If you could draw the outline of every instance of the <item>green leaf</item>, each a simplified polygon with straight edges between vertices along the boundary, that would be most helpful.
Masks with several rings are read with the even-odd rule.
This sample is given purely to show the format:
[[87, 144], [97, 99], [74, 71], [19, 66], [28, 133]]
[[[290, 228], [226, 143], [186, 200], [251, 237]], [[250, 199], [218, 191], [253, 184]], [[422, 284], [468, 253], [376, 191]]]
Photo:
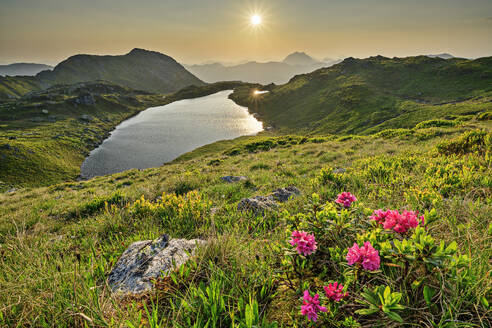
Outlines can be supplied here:
[[379, 309], [378, 308], [370, 307], [372, 308], [362, 309], [355, 311], [357, 314], [364, 315], [370, 315], [375, 313], [379, 311]]
[[392, 310], [401, 310], [405, 309], [405, 307], [399, 304], [396, 304], [390, 307]]
[[403, 322], [403, 318], [402, 320], [401, 316], [394, 312], [389, 312], [385, 314], [391, 319], [398, 322], [402, 323]]
[[402, 294], [398, 292], [394, 292], [396, 293], [392, 293], [392, 303], [395, 304], [399, 303], [402, 297]]
[[483, 306], [487, 309], [489, 308], [489, 303], [485, 296], [482, 296], [481, 298], [481, 302]]
[[361, 295], [361, 296], [372, 304], [376, 304], [375, 305], [379, 304], [377, 299], [376, 296], [372, 292], [368, 291], [369, 292], [363, 292]]
[[391, 291], [389, 286], [386, 286], [385, 290], [384, 291], [384, 299], [387, 300], [388, 300], [390, 295], [391, 295]]
[[424, 298], [428, 306], [431, 306], [431, 302], [432, 298], [435, 294], [435, 290], [426, 285], [427, 286], [424, 286], [423, 292]]
[[453, 242], [449, 244], [445, 251], [447, 252], [445, 253], [455, 253], [457, 250], [457, 245], [456, 241], [453, 241]]

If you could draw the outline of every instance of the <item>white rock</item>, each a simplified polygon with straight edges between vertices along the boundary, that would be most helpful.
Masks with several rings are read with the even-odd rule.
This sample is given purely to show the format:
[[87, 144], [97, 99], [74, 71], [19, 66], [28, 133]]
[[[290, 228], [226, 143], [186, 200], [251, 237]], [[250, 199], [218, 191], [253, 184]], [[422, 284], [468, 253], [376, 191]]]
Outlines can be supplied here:
[[169, 239], [168, 235], [165, 234], [155, 240], [138, 241], [129, 246], [122, 255], [109, 275], [108, 282], [113, 292], [119, 294], [139, 294], [150, 291], [153, 287], [153, 281], [162, 276], [168, 276], [174, 268], [173, 263], [178, 267], [184, 264], [189, 258], [188, 254], [192, 254], [198, 245], [205, 243], [203, 240]]

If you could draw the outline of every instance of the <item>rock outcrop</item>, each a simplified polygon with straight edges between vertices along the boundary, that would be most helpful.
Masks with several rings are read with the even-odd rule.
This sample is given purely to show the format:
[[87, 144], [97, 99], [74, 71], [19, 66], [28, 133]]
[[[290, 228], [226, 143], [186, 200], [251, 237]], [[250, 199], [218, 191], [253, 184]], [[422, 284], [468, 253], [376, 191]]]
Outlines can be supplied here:
[[254, 196], [256, 197], [242, 199], [238, 204], [237, 209], [240, 211], [250, 211], [256, 214], [263, 213], [268, 210], [276, 208], [278, 206], [273, 197], [269, 196]]
[[299, 189], [293, 186], [291, 186], [284, 188], [279, 188], [273, 191], [270, 195], [266, 196], [257, 196], [250, 198], [244, 198], [238, 203], [237, 208], [240, 211], [250, 211], [256, 214], [263, 213], [268, 210], [274, 209], [278, 206], [277, 202], [285, 202], [301, 193]]
[[205, 243], [203, 240], [170, 239], [169, 235], [165, 234], [155, 240], [138, 241], [132, 244], [128, 247], [122, 255], [109, 275], [108, 279], [108, 283], [114, 293], [123, 295], [130, 294], [135, 295], [150, 291], [153, 287], [153, 281], [162, 276], [167, 276], [174, 268], [182, 265], [187, 261], [198, 245]]
[[299, 189], [294, 186], [290, 186], [285, 188], [280, 188], [273, 191], [271, 195], [276, 200], [280, 202], [284, 202], [288, 201], [291, 197], [295, 197], [301, 193]]

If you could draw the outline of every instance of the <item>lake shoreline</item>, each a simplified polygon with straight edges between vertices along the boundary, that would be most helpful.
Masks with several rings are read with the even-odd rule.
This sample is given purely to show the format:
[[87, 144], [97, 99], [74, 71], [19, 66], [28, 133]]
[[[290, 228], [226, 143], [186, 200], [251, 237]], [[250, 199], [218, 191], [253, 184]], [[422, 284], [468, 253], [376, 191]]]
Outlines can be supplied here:
[[117, 125], [98, 146], [93, 149], [81, 164], [78, 180], [88, 180], [97, 176], [112, 174], [132, 169], [142, 169], [159, 166], [172, 161], [186, 153], [208, 144], [227, 139], [234, 139], [241, 136], [254, 135], [263, 131], [263, 123], [255, 118], [246, 107], [239, 105], [228, 97], [234, 91], [230, 89], [217, 92], [210, 95], [177, 101], [173, 101], [160, 106], [149, 107]]

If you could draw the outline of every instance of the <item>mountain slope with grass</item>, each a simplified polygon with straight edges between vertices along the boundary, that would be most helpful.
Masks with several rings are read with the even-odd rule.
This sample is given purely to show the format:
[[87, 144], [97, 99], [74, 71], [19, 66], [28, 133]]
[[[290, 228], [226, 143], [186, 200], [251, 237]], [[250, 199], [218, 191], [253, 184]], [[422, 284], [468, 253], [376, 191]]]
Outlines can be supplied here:
[[44, 71], [35, 76], [43, 85], [68, 84], [98, 80], [105, 80], [126, 87], [134, 89], [158, 93], [168, 93], [177, 91], [182, 88], [192, 85], [199, 86], [205, 84], [188, 71], [174, 59], [166, 55], [156, 52], [135, 48], [126, 55], [110, 56], [84, 55], [75, 55], [60, 63], [51, 71]]
[[39, 90], [42, 88], [36, 78], [31, 76], [6, 76], [4, 77], [0, 76], [0, 101], [6, 101], [14, 99], [19, 98], [23, 95], [29, 92]]
[[102, 81], [68, 85], [58, 85], [45, 90], [33, 91], [15, 101], [3, 102], [0, 107], [0, 190], [22, 186], [38, 186], [76, 179], [79, 174], [81, 164], [86, 155], [102, 141], [115, 126], [125, 119], [152, 105], [164, 102], [163, 96], [130, 89]]
[[365, 59], [348, 58], [339, 64], [310, 73], [294, 77], [285, 85], [265, 87], [271, 92], [261, 95], [254, 95], [253, 90], [247, 88], [239, 89], [230, 97], [240, 104], [246, 106], [263, 120], [281, 132], [312, 133], [344, 133], [363, 134], [375, 132], [390, 128], [412, 128], [422, 120], [441, 119], [455, 115], [475, 114], [492, 109], [492, 57], [481, 58], [477, 60], [432, 58], [425, 56], [402, 58], [387, 58], [378, 56]]
[[[125, 326], [136, 327], [253, 327], [397, 327], [402, 326], [437, 327], [457, 323], [478, 327], [490, 327], [490, 282], [491, 187], [491, 163], [492, 139], [490, 122], [473, 119], [460, 126], [430, 126], [423, 124], [412, 134], [357, 136], [276, 136], [243, 137], [203, 147], [159, 168], [129, 171], [86, 181], [65, 183], [42, 188], [30, 188], [0, 194], [0, 290], [8, 292], [0, 293], [0, 322], [2, 326], [113, 327]], [[136, 297], [120, 297], [111, 293], [106, 279], [123, 251], [135, 241], [155, 239], [165, 232], [174, 238], [199, 238], [207, 241], [189, 262], [171, 275], [157, 280], [153, 291]], [[237, 205], [242, 198], [268, 194], [274, 189], [292, 185], [300, 189], [300, 195], [261, 214], [239, 211]], [[410, 224], [404, 231], [381, 217], [387, 210], [394, 210], [392, 217]], [[345, 207], [335, 202], [340, 192], [350, 192], [358, 199]], [[299, 255], [299, 243], [290, 237], [305, 233], [310, 241]], [[227, 175], [246, 176], [244, 181], [229, 184], [220, 178]], [[308, 315], [317, 317], [316, 323], [309, 322]], [[371, 251], [364, 254], [358, 247]]]

